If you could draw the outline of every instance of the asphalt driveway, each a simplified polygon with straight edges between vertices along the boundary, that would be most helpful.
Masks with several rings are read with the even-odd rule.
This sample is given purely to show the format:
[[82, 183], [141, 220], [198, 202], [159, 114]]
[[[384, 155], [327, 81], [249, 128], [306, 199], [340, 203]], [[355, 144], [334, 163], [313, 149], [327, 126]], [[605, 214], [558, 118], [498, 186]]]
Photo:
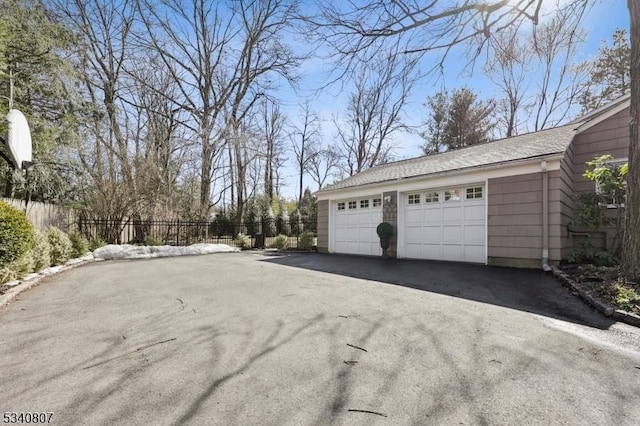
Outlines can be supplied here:
[[477, 424], [636, 424], [640, 414], [640, 341], [639, 329], [610, 321], [585, 306], [547, 276], [537, 272], [431, 262], [392, 261], [312, 254], [272, 255], [241, 253], [190, 257], [96, 263], [61, 274], [24, 293], [10, 305], [0, 309], [0, 412], [53, 412], [52, 424], [370, 425]]

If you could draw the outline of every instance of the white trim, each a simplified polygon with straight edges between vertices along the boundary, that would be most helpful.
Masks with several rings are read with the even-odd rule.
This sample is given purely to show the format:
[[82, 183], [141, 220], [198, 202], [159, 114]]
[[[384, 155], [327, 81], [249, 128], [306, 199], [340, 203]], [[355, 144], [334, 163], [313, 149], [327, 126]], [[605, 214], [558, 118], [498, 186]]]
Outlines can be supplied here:
[[405, 194], [398, 191], [396, 197], [397, 206], [396, 211], [397, 234], [396, 243], [396, 258], [405, 258], [406, 256], [404, 252], [404, 242], [405, 238], [404, 225], [405, 202]]
[[484, 185], [485, 197], [485, 265], [488, 265], [488, 241], [489, 233], [488, 229], [489, 223], [489, 202], [488, 204], [489, 198], [489, 191], [488, 178], [487, 178]]
[[[592, 119], [581, 124], [576, 127], [576, 134], [579, 134], [610, 118], [620, 112], [630, 107], [630, 97], [624, 101], [622, 101], [619, 105], [615, 106]], [[592, 111], [591, 115], [592, 114], [596, 115]]]
[[[333, 250], [334, 238], [334, 233], [332, 227], [334, 220], [334, 201], [329, 201], [328, 206], [329, 210], [328, 215], [328, 227], [327, 231], [328, 237], [328, 244], [327, 251], [332, 254]], [[337, 211], [337, 204], [335, 209]]]
[[328, 252], [333, 254], [334, 250], [334, 231], [332, 227], [335, 219], [334, 216], [336, 212], [337, 208], [337, 201], [329, 201], [329, 209], [328, 232]]
[[[339, 199], [365, 197], [374, 192], [382, 193], [392, 191], [402, 192], [419, 191], [431, 188], [466, 185], [470, 182], [482, 182], [489, 179], [527, 174], [540, 173], [540, 162], [542, 158], [529, 159], [526, 163], [520, 162], [508, 165], [502, 164], [495, 166], [484, 166], [461, 172], [459, 171], [426, 175], [408, 178], [333, 190], [317, 194], [318, 200], [335, 200]], [[559, 156], [546, 157], [548, 171], [560, 170], [560, 165], [563, 154]]]

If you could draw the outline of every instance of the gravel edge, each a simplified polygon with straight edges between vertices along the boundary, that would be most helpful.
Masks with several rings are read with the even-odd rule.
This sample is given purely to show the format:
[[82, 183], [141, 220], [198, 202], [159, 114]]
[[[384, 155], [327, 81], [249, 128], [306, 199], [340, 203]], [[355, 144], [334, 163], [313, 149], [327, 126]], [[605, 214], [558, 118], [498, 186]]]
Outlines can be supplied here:
[[587, 291], [575, 281], [562, 271], [556, 266], [552, 266], [552, 272], [554, 277], [562, 284], [575, 292], [583, 299], [597, 310], [606, 316], [614, 318], [622, 322], [638, 327], [640, 327], [640, 316], [623, 310], [617, 309], [613, 306], [606, 303], [594, 296], [593, 292]]

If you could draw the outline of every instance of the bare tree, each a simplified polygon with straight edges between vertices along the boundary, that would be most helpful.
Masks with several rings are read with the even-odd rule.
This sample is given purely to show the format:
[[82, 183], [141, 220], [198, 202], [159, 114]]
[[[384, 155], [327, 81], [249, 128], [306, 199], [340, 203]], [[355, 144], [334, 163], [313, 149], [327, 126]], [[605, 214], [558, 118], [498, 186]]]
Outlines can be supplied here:
[[86, 190], [88, 207], [103, 216], [121, 219], [136, 209], [134, 167], [130, 157], [129, 132], [134, 128], [124, 113], [122, 82], [125, 76], [124, 70], [130, 50], [131, 32], [136, 11], [131, 2], [125, 0], [118, 6], [93, 0], [87, 1], [74, 0], [66, 2], [54, 3], [59, 19], [79, 34], [77, 48], [74, 53], [80, 73], [78, 77], [82, 83], [87, 109], [85, 127], [81, 129], [83, 145], [79, 147], [78, 156], [84, 171], [91, 178]]
[[336, 176], [336, 172], [339, 168], [341, 162], [341, 158], [339, 153], [331, 147], [321, 149], [309, 158], [308, 169], [309, 174], [313, 180], [318, 186], [318, 190], [322, 189], [329, 177]]
[[493, 56], [485, 65], [485, 72], [502, 94], [502, 98], [496, 101], [496, 114], [498, 118], [499, 125], [503, 130], [504, 136], [510, 137], [518, 134], [523, 120], [521, 116], [526, 108], [531, 106], [526, 103], [525, 97], [530, 76], [529, 72], [531, 68], [529, 51], [519, 32], [513, 28], [507, 28], [492, 38], [491, 45]]
[[492, 55], [485, 67], [485, 72], [503, 94], [497, 103], [500, 124], [505, 136], [510, 137], [526, 129], [526, 122], [532, 122], [534, 131], [558, 125], [565, 119], [579, 100], [579, 94], [583, 89], [584, 67], [574, 67], [577, 46], [584, 41], [585, 32], [579, 28], [584, 11], [583, 5], [570, 4], [555, 10], [553, 17], [546, 22], [533, 27], [527, 33], [522, 29], [508, 28], [493, 37], [489, 44]]
[[512, 0], [484, 1], [466, 0], [455, 2], [418, 2], [402, 0], [374, 0], [366, 2], [343, 2], [335, 0], [319, 0], [319, 14], [304, 17], [313, 31], [337, 53], [339, 69], [351, 72], [361, 62], [368, 62], [383, 52], [395, 50], [409, 54], [421, 55], [429, 51], [439, 50], [443, 52], [440, 63], [436, 62], [434, 69], [441, 68], [450, 49], [457, 45], [466, 44], [473, 46], [474, 56], [479, 54], [484, 44], [492, 35], [514, 24], [518, 25], [525, 21], [538, 23], [543, 0]]
[[398, 131], [406, 128], [402, 121], [402, 112], [407, 102], [407, 98], [417, 78], [413, 73], [417, 60], [395, 54], [387, 58], [379, 59], [362, 67], [355, 80], [355, 90], [350, 94], [344, 120], [334, 120], [340, 144], [340, 151], [347, 164], [347, 174], [352, 175], [388, 160], [392, 149], [391, 138]]
[[[269, 74], [278, 74], [290, 80], [295, 79], [291, 72], [300, 60], [283, 42], [282, 33], [291, 26], [293, 14], [297, 6], [296, 0], [278, 0], [259, 1], [241, 0], [217, 3], [213, 5], [203, 0], [191, 0], [187, 3], [179, 0], [163, 0], [160, 4], [146, 0], [138, 0], [149, 41], [148, 45], [158, 52], [163, 61], [175, 71], [173, 75], [179, 87], [180, 97], [174, 101], [192, 115], [191, 125], [201, 148], [201, 173], [200, 194], [201, 214], [206, 217], [211, 206], [212, 182], [217, 174], [225, 175], [224, 171], [213, 169], [224, 150], [224, 141], [231, 132], [233, 141], [242, 120], [242, 109], [255, 102], [259, 93], [272, 84]], [[244, 204], [243, 195], [237, 191], [245, 183], [236, 181], [243, 178], [243, 170], [238, 170], [239, 158], [235, 155], [235, 194], [236, 206]], [[165, 19], [167, 13], [171, 13], [171, 19]], [[237, 126], [227, 130], [228, 125]]]
[[572, 73], [574, 60], [578, 44], [584, 40], [585, 32], [579, 29], [585, 9], [584, 5], [579, 3], [569, 3], [565, 7], [558, 9], [555, 16], [547, 23], [534, 27], [533, 31], [532, 42], [534, 52], [542, 69], [542, 81], [538, 84], [537, 97], [533, 103], [534, 131], [556, 126], [566, 118], [572, 107], [578, 100], [578, 96], [582, 86], [579, 75]]
[[311, 160], [317, 153], [319, 145], [320, 132], [319, 125], [319, 117], [311, 110], [308, 100], [302, 107], [302, 112], [299, 125], [293, 125], [289, 136], [294, 154], [296, 167], [298, 175], [298, 187], [299, 191], [298, 202], [298, 206], [302, 202], [304, 186], [303, 187], [304, 176], [309, 169]]
[[277, 186], [274, 182], [278, 173], [278, 168], [284, 163], [284, 148], [283, 143], [285, 118], [280, 111], [276, 103], [265, 100], [261, 105], [261, 110], [262, 126], [261, 131], [265, 146], [262, 154], [264, 157], [264, 194], [271, 203], [274, 198], [274, 190]]

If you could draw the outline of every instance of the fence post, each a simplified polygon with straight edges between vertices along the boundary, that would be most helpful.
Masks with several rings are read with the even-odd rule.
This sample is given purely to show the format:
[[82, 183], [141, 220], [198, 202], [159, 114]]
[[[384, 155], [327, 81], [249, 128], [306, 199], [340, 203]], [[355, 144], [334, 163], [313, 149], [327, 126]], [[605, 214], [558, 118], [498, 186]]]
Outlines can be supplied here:
[[181, 245], [179, 244], [180, 238], [179, 240], [180, 232], [180, 221], [181, 220], [177, 219], [177, 224], [176, 241], [176, 246], [177, 246]]

